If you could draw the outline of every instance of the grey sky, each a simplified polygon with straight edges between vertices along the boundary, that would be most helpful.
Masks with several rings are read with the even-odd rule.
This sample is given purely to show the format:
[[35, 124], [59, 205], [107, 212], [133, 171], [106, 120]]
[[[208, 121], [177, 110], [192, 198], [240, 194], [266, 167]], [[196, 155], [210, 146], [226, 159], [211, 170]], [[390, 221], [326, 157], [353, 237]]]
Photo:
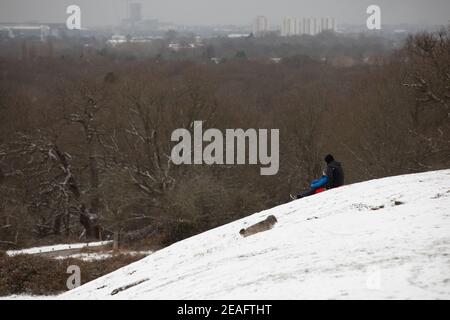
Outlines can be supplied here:
[[[229, 24], [250, 24], [257, 15], [264, 15], [268, 17], [271, 25], [280, 24], [284, 16], [302, 17], [307, 16], [329, 16], [336, 17], [338, 22], [361, 24], [365, 23], [367, 6], [371, 4], [378, 4], [382, 11], [382, 23], [388, 24], [399, 23], [438, 24], [447, 24], [450, 19], [450, 0], [130, 0], [130, 2], [143, 2], [143, 17], [148, 18], [155, 18], [161, 21], [172, 22], [179, 24], [196, 25]], [[82, 10], [82, 24], [86, 26], [109, 25], [116, 23], [126, 16], [126, 0], [0, 0], [0, 22], [64, 22], [66, 18], [66, 7], [71, 4], [78, 4]]]

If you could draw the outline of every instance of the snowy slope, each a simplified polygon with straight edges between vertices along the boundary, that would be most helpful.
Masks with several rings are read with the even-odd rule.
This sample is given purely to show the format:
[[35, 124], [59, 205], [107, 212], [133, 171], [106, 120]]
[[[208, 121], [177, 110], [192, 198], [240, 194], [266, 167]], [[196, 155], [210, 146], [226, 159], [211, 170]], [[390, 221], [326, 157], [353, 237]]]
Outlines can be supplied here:
[[[141, 260], [62, 295], [62, 299], [315, 299], [319, 298], [328, 299], [405, 299], [410, 298], [425, 299], [450, 299], [450, 170], [439, 171], [380, 179], [347, 186], [273, 208], [177, 243]], [[238, 233], [241, 228], [257, 222], [272, 214], [277, 217], [278, 222], [273, 229], [243, 239]], [[118, 294], [110, 295], [115, 290], [119, 289]], [[122, 291], [118, 288], [131, 286]]]

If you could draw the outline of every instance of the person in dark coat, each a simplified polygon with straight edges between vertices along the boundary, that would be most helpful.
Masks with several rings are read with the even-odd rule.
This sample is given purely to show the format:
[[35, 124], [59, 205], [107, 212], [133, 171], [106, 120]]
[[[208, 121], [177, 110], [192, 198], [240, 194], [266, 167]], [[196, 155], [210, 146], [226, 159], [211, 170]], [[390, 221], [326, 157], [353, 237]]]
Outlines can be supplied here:
[[328, 178], [328, 182], [326, 186], [327, 189], [332, 189], [344, 185], [344, 172], [341, 163], [336, 161], [332, 155], [328, 154], [325, 158], [325, 161], [327, 164], [326, 172], [325, 173]]
[[329, 189], [331, 189], [342, 186], [344, 183], [344, 172], [342, 166], [339, 162], [335, 161], [334, 157], [330, 153], [324, 159], [327, 164], [326, 171], [325, 169], [321, 178], [313, 181], [310, 186], [310, 190], [295, 196], [290, 195], [292, 199], [299, 199], [319, 193]]

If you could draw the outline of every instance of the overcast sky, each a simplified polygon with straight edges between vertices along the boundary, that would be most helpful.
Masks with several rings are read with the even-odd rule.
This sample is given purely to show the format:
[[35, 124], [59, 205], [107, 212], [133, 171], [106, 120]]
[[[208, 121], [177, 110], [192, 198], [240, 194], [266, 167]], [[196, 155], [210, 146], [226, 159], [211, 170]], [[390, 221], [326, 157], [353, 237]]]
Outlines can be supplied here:
[[[142, 2], [144, 18], [155, 18], [161, 21], [172, 22], [179, 24], [196, 25], [230, 24], [247, 25], [251, 23], [258, 14], [267, 16], [271, 25], [279, 25], [285, 16], [301, 17], [308, 16], [328, 16], [335, 17], [339, 23], [365, 24], [367, 16], [366, 9], [370, 4], [377, 4], [381, 7], [382, 17], [382, 23], [389, 24], [406, 23], [429, 24], [447, 24], [450, 19], [450, 0], [132, 0], [128, 2]], [[68, 5], [73, 4], [79, 5], [82, 10], [82, 26], [95, 26], [115, 24], [126, 16], [126, 6], [127, 0], [0, 0], [0, 22], [64, 22], [67, 16], [65, 12]]]

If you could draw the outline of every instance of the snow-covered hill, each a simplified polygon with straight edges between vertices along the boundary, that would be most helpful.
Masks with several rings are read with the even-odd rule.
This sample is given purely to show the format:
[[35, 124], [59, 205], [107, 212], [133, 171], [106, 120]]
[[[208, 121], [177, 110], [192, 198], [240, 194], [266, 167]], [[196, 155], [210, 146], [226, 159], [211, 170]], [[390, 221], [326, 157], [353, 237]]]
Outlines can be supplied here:
[[[450, 299], [450, 170], [432, 172], [386, 178], [347, 186], [261, 212], [180, 242], [157, 252], [139, 261], [64, 294], [59, 298], [70, 299], [317, 299], [376, 299], [380, 298], [395, 299], [417, 298], [422, 299]], [[239, 230], [263, 219], [272, 214], [277, 217], [278, 222], [272, 230], [244, 238], [239, 235]]]

